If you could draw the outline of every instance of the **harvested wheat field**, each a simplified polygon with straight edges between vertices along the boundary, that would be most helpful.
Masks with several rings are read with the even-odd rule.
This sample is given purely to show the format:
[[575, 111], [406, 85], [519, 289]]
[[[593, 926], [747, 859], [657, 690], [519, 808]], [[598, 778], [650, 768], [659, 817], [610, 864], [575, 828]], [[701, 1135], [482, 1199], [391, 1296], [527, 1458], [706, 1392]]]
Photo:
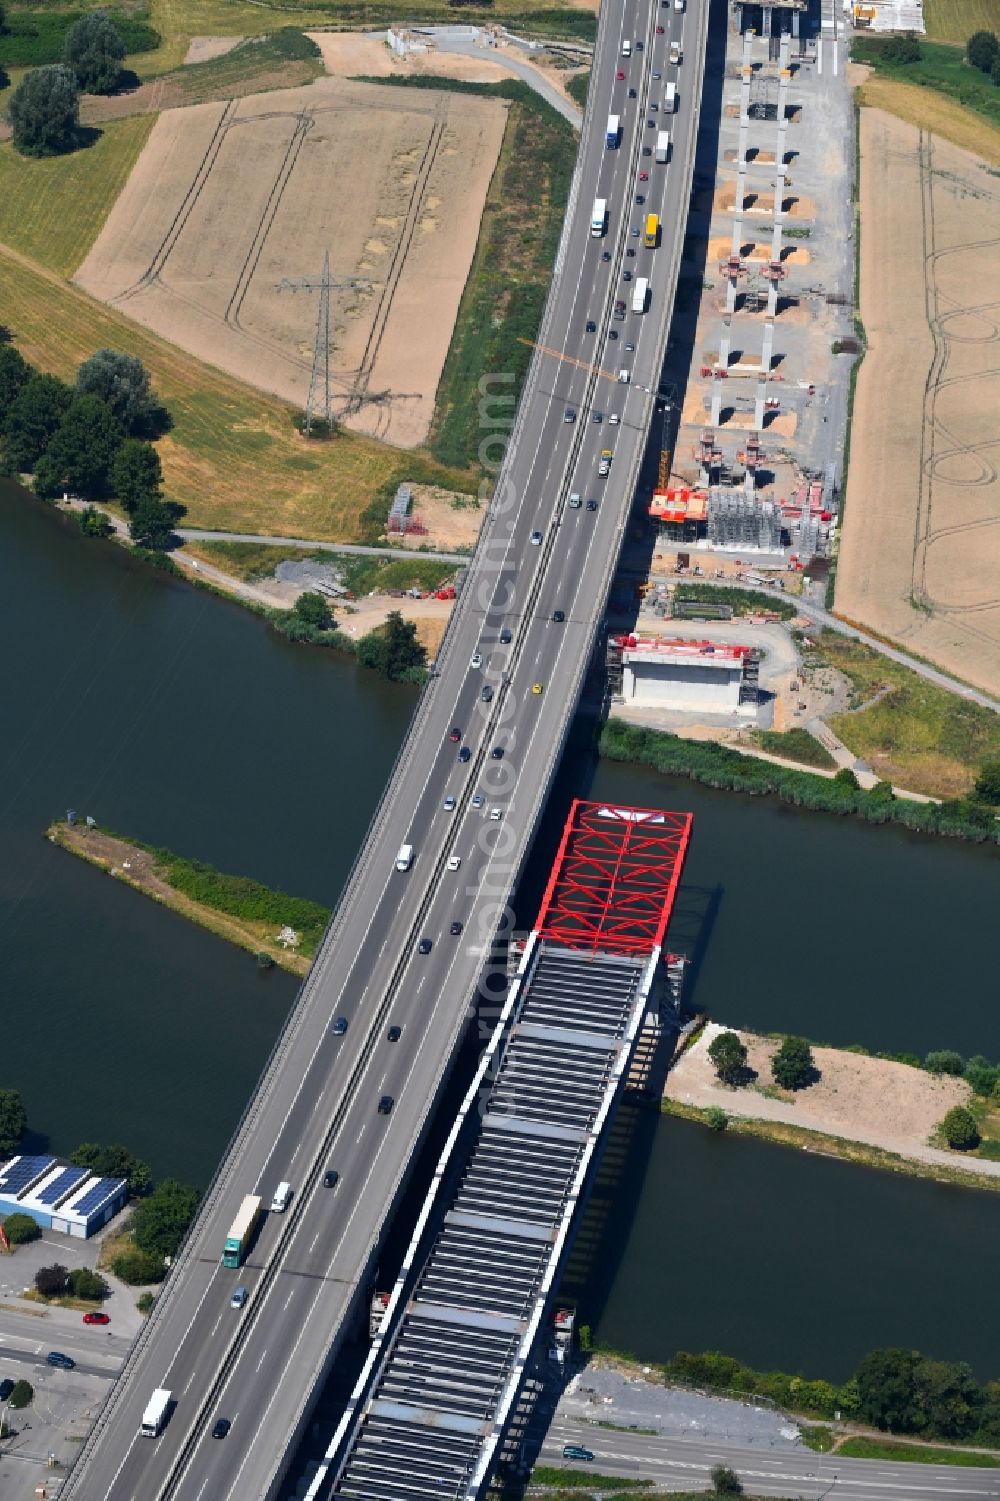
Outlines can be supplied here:
[[845, 518], [836, 589], [837, 612], [869, 626], [993, 694], [1000, 695], [1000, 476], [1000, 184], [980, 159], [882, 111], [863, 109], [861, 116], [861, 314], [870, 343], [857, 382]]
[[481, 214], [504, 134], [507, 106], [499, 101], [435, 91], [427, 93], [326, 78], [306, 87], [164, 112], [76, 280], [85, 290], [203, 360], [301, 407], [307, 402], [318, 302], [315, 291], [278, 291], [283, 278], [319, 278], [328, 249], [333, 276], [365, 282], [330, 294], [330, 362], [334, 417], [347, 427], [409, 449], [422, 443], [429, 429], [438, 382], [479, 233]]

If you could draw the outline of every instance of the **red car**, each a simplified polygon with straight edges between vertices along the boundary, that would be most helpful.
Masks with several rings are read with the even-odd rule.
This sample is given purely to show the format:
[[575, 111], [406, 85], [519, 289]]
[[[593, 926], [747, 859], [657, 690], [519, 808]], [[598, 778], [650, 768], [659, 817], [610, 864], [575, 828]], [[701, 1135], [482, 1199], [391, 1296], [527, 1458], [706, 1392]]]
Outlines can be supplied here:
[[88, 1312], [83, 1317], [83, 1323], [91, 1325], [108, 1325], [110, 1322], [110, 1317], [106, 1313], [100, 1312]]
[[649, 175], [648, 171], [642, 170], [639, 175], [639, 180], [642, 182], [647, 182], [649, 179]]
[[657, 25], [656, 30], [656, 34], [664, 34], [664, 27], [661, 25]]
[[461, 738], [461, 730], [457, 727], [453, 727], [449, 734], [449, 740], [453, 743], [458, 743]]
[[624, 71], [618, 69], [616, 76], [618, 81], [624, 81], [625, 77]]

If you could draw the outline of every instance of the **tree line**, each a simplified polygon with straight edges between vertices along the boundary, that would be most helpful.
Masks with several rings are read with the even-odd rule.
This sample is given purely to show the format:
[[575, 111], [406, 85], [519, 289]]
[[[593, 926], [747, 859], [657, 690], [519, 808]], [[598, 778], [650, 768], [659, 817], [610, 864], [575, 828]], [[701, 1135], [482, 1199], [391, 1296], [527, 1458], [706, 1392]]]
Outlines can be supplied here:
[[[41, 157], [67, 153], [83, 143], [79, 119], [80, 93], [112, 94], [122, 81], [126, 44], [121, 31], [106, 13], [100, 10], [78, 17], [64, 34], [62, 61], [28, 71], [14, 92], [8, 109], [15, 149], [26, 156]], [[0, 32], [3, 28], [3, 12], [0, 8]]]
[[[41, 498], [55, 498], [67, 492], [89, 501], [116, 498], [128, 515], [130, 537], [139, 546], [160, 551], [169, 545], [174, 527], [185, 508], [163, 497], [161, 461], [152, 440], [170, 429], [170, 416], [151, 388], [149, 376], [138, 357], [102, 348], [80, 365], [73, 385], [36, 370], [10, 343], [0, 344], [0, 453], [6, 473], [32, 476], [34, 490]], [[81, 514], [81, 528], [89, 535], [109, 536], [112, 523], [91, 507]]]

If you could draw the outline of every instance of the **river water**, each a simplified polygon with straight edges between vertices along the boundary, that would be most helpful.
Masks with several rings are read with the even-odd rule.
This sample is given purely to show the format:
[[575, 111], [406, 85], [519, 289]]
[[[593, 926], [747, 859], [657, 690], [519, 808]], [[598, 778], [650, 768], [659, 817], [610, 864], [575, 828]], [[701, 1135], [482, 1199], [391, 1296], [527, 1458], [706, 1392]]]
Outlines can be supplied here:
[[[22, 1090], [35, 1143], [65, 1153], [81, 1140], [121, 1140], [163, 1174], [207, 1183], [297, 988], [292, 976], [257, 970], [251, 959], [47, 844], [41, 831], [69, 806], [117, 830], [332, 905], [345, 879], [413, 709], [414, 693], [360, 672], [351, 661], [283, 641], [243, 609], [134, 564], [114, 545], [84, 541], [67, 520], [0, 481], [0, 628], [4, 649], [0, 799], [0, 1083]], [[598, 1251], [581, 1238], [582, 1302], [601, 1339], [653, 1359], [679, 1348], [719, 1347], [748, 1359], [839, 1377], [873, 1343], [897, 1341], [964, 1357], [991, 1374], [1000, 1328], [986, 1255], [1000, 1233], [1000, 1198], [889, 1177], [645, 1115], [638, 1125], [622, 1114], [623, 1152], [610, 1154], [594, 1210], [611, 1209]], [[571, 795], [693, 810], [696, 829], [670, 942], [691, 955], [690, 998], [723, 1021], [894, 1050], [948, 1047], [1000, 1055], [993, 932], [1000, 905], [1000, 864], [994, 852], [808, 814], [580, 756], [567, 757], [518, 907], [530, 922], [545, 864]]]

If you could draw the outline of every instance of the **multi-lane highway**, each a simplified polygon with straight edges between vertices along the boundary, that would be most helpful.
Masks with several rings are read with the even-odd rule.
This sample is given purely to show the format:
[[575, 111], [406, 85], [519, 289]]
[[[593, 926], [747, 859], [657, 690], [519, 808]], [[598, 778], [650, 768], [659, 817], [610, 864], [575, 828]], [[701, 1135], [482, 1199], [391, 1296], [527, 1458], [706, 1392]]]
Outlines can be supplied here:
[[[328, 1370], [351, 1311], [363, 1297], [374, 1254], [447, 1071], [553, 773], [603, 613], [651, 414], [686, 216], [706, 22], [705, 0], [670, 9], [660, 0], [629, 0], [601, 17], [588, 113], [541, 341], [534, 359], [482, 538], [429, 686], [318, 959], [165, 1290], [63, 1492], [63, 1497], [243, 1501], [271, 1493], [319, 1378]], [[269, 1215], [242, 1271], [221, 1268], [223, 1239], [245, 1193], [271, 1194], [284, 1178], [295, 1190], [287, 1212]], [[177, 1407], [156, 1440], [138, 1436], [141, 1411], [156, 1386], [170, 1388]], [[485, 453], [492, 458], [504, 433], [503, 381], [484, 386]], [[613, 320], [615, 299], [632, 300], [624, 272], [650, 279], [649, 311]], [[651, 151], [659, 128], [672, 131], [672, 160], [656, 165]], [[646, 249], [641, 231], [647, 212], [661, 215], [661, 243]], [[607, 235], [589, 234], [594, 198], [608, 202]], [[666, 82], [678, 84], [679, 113], [664, 118]], [[608, 114], [622, 118], [617, 149], [605, 146]], [[394, 857], [404, 842], [415, 849], [412, 868], [398, 872]], [[237, 1282], [251, 1293], [241, 1311], [228, 1305]], [[232, 1421], [228, 1437], [213, 1441], [211, 1429], [220, 1416]], [[688, 53], [680, 66], [668, 62], [671, 41]], [[330, 1023], [341, 1014], [349, 1020], [345, 1035], [333, 1036]], [[607, 477], [598, 474], [603, 449], [614, 453]], [[322, 1183], [328, 1167], [340, 1173], [335, 1187]], [[390, 1114], [377, 1112], [383, 1095], [394, 1100]]]

